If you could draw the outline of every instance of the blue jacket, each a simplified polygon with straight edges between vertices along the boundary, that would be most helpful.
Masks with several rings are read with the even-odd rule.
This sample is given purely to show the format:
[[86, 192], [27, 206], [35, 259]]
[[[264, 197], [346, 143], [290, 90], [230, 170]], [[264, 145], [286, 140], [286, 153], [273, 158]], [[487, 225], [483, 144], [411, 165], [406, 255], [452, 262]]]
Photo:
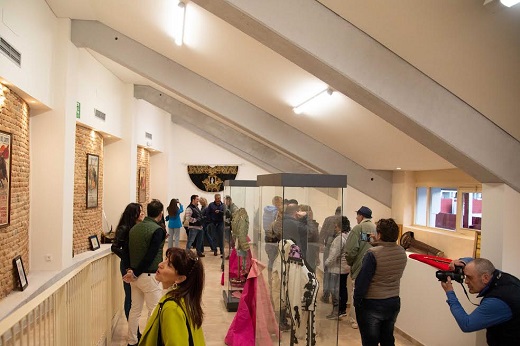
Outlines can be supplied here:
[[167, 227], [170, 228], [182, 228], [182, 223], [180, 218], [180, 214], [184, 211], [183, 205], [181, 203], [178, 212], [176, 216], [171, 218], [167, 215], [165, 218], [165, 219], [168, 223]]

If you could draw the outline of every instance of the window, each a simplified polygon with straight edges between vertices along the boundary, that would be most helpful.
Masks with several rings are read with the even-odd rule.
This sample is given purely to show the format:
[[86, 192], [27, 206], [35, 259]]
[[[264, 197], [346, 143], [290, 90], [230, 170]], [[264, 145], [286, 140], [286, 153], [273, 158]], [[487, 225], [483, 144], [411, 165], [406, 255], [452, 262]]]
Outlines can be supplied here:
[[416, 188], [416, 201], [414, 217], [414, 224], [420, 226], [425, 226], [454, 231], [458, 229], [481, 229], [482, 209], [482, 193], [475, 188], [471, 189], [447, 187], [426, 187], [422, 186]]
[[482, 193], [477, 193], [466, 192], [462, 194], [462, 210], [461, 227], [463, 228], [481, 230], [482, 208]]
[[432, 187], [430, 190], [430, 214], [428, 226], [432, 227], [452, 230], [456, 229], [457, 194], [457, 189], [449, 188], [436, 188]]

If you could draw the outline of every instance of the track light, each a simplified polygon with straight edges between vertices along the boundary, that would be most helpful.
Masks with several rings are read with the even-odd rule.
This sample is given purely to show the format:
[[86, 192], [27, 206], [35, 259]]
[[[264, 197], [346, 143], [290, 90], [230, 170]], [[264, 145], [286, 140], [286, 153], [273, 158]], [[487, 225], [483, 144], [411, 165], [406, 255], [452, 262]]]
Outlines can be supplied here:
[[511, 7], [519, 3], [520, 1], [520, 0], [500, 0], [500, 1], [504, 6]]
[[175, 18], [175, 42], [178, 46], [182, 46], [184, 33], [185, 20], [186, 4], [180, 0], [176, 9]]
[[313, 96], [305, 101], [299, 105], [293, 108], [293, 112], [296, 114], [300, 114], [304, 112], [306, 108], [310, 107], [311, 105], [315, 105], [322, 102], [325, 102], [328, 97], [333, 95], [334, 92], [332, 88], [328, 88], [324, 90]]

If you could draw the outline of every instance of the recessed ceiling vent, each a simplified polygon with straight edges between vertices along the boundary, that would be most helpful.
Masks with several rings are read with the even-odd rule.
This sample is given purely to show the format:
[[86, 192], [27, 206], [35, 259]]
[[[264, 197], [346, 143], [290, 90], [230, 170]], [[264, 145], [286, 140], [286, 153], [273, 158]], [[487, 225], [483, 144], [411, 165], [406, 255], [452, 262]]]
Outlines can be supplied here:
[[152, 134], [147, 132], [145, 132], [145, 138], [148, 139], [152, 140]]
[[106, 120], [106, 114], [96, 109], [95, 110], [95, 115], [94, 113], [95, 117], [96, 117], [104, 121]]
[[19, 52], [13, 47], [5, 40], [1, 37], [0, 38], [0, 51], [16, 64], [21, 67], [21, 53]]

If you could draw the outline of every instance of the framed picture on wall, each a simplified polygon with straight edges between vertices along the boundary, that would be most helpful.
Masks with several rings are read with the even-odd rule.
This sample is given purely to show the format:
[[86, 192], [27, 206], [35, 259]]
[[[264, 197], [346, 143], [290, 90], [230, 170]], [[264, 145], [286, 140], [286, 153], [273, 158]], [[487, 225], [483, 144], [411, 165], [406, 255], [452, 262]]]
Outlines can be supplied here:
[[0, 227], [7, 226], [10, 222], [10, 211], [11, 189], [11, 150], [12, 134], [0, 130]]
[[28, 281], [26, 275], [26, 274], [21, 256], [16, 256], [13, 260], [13, 265], [16, 276], [18, 280], [18, 282], [22, 291], [28, 286]]
[[95, 250], [99, 249], [100, 247], [99, 239], [98, 239], [97, 235], [91, 235], [93, 236], [89, 236], [90, 248], [90, 249], [94, 251]]
[[146, 176], [146, 167], [139, 167], [139, 174], [138, 179], [139, 183], [138, 190], [138, 203], [142, 203], [146, 202], [146, 189], [147, 185]]
[[92, 154], [87, 154], [87, 158], [86, 185], [86, 208], [96, 208], [98, 205], [98, 195], [99, 173], [99, 156]]

